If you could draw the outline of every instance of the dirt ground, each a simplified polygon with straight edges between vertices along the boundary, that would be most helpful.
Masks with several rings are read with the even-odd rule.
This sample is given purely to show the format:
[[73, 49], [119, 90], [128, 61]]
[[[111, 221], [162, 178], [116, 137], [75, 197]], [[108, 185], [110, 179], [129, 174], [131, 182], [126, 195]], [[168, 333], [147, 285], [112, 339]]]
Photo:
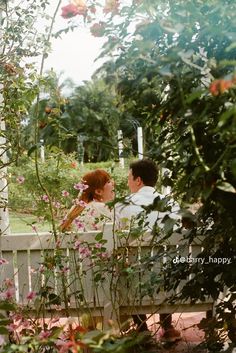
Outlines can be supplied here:
[[[172, 317], [172, 322], [176, 329], [178, 329], [181, 333], [182, 339], [175, 343], [167, 345], [163, 345], [157, 349], [153, 348], [150, 352], [159, 352], [163, 351], [163, 353], [205, 353], [207, 351], [197, 346], [203, 341], [204, 337], [204, 332], [197, 327], [197, 325], [205, 315], [205, 313], [185, 313], [183, 314], [174, 314]], [[149, 319], [148, 322], [149, 329], [155, 334], [154, 336], [157, 342], [159, 342], [159, 337], [161, 333], [158, 322], [160, 316], [156, 315]]]

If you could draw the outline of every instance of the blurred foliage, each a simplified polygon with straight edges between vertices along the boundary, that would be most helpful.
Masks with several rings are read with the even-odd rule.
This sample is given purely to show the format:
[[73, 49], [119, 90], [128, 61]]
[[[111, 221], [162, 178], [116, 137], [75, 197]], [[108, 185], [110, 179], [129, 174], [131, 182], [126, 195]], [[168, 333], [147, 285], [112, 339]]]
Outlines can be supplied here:
[[[163, 179], [163, 185], [172, 187], [172, 191], [182, 204], [183, 224], [187, 230], [186, 238], [192, 239], [199, 234], [204, 236], [204, 251], [198, 256], [206, 259], [210, 256], [217, 258], [227, 257], [232, 260], [230, 265], [212, 264], [208, 266], [183, 264], [177, 266], [173, 264], [167, 270], [167, 287], [175, 289], [183, 275], [187, 280], [190, 274], [195, 274], [180, 293], [183, 300], [189, 298], [194, 301], [210, 295], [217, 300], [227, 287], [229, 295], [227, 299], [229, 314], [225, 315], [225, 306], [217, 306], [218, 319], [229, 334], [232, 326], [232, 318], [235, 314], [235, 274], [236, 242], [235, 238], [236, 230], [236, 114], [235, 105], [236, 83], [235, 61], [236, 53], [236, 25], [235, 18], [236, 4], [232, 1], [223, 0], [195, 1], [179, 0], [175, 1], [134, 1], [131, 7], [121, 6], [119, 23], [108, 20], [105, 29], [105, 34], [108, 38], [101, 55], [119, 53], [113, 59], [105, 63], [99, 71], [108, 84], [112, 81], [120, 98], [120, 109], [135, 117], [145, 129], [146, 153], [167, 171]], [[190, 204], [196, 204], [195, 215], [188, 209]]]
[[[76, 159], [75, 154], [53, 153], [48, 152], [45, 162], [39, 161], [39, 166], [40, 176], [43, 184], [46, 188], [52, 201], [55, 219], [60, 223], [65, 215], [71, 207], [73, 200], [77, 197], [78, 192], [74, 187], [75, 184], [80, 182], [84, 174], [92, 170], [99, 168], [104, 169], [110, 173], [115, 182], [116, 197], [120, 197], [127, 193], [127, 169], [122, 169], [115, 163], [111, 161], [107, 162], [95, 163], [80, 165]], [[8, 176], [9, 184], [9, 209], [14, 212], [28, 213], [40, 217], [41, 221], [46, 220], [50, 220], [49, 204], [46, 196], [42, 190], [39, 184], [35, 182], [36, 178], [35, 165], [35, 160], [26, 155], [18, 159], [18, 165], [9, 167], [9, 172]], [[70, 194], [67, 196], [63, 196], [63, 191], [66, 191]]]

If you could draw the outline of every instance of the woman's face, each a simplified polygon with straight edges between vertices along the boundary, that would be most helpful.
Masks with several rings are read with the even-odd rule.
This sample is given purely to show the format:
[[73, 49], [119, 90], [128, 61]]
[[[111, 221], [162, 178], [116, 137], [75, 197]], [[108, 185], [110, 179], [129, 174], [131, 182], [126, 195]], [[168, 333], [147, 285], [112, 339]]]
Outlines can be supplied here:
[[114, 189], [114, 182], [113, 180], [109, 180], [104, 186], [102, 190], [100, 190], [101, 201], [104, 202], [112, 201], [113, 200], [115, 196]]

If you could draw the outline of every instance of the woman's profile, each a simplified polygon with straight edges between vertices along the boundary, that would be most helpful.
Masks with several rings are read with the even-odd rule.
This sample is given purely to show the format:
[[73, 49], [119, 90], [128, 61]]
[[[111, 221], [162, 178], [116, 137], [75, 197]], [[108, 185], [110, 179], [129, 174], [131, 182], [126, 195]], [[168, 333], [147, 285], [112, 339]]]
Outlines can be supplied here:
[[104, 223], [112, 219], [112, 213], [106, 204], [108, 202], [114, 200], [114, 184], [109, 173], [101, 169], [97, 169], [87, 173], [83, 177], [80, 186], [81, 193], [77, 199], [74, 206], [72, 207], [63, 221], [60, 227], [61, 231], [66, 231], [72, 228], [83, 231], [94, 230], [98, 230], [102, 229]]

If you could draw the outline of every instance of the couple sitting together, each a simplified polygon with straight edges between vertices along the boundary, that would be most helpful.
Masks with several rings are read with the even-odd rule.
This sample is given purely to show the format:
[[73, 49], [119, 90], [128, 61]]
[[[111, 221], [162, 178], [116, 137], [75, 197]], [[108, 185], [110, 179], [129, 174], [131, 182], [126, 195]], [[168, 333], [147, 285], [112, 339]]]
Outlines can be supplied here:
[[[77, 205], [73, 206], [64, 220], [61, 226], [62, 231], [64, 231], [75, 228], [82, 231], [97, 230], [102, 230], [104, 223], [114, 221], [117, 228], [122, 229], [126, 228], [129, 223], [144, 211], [143, 207], [151, 205], [156, 197], [163, 198], [163, 195], [159, 194], [155, 189], [158, 173], [157, 167], [153, 161], [146, 159], [142, 159], [134, 162], [130, 164], [128, 178], [128, 184], [131, 194], [127, 196], [124, 203], [117, 203], [114, 210], [109, 209], [106, 203], [113, 200], [115, 196], [114, 189], [114, 183], [109, 174], [105, 170], [98, 169], [88, 173], [83, 178], [83, 184], [85, 185]], [[180, 334], [172, 325], [172, 318], [170, 314], [160, 314], [160, 323], [163, 329], [162, 340], [166, 342], [173, 342], [180, 339]], [[145, 222], [151, 230], [156, 223], [161, 227], [161, 221], [167, 213], [165, 212], [152, 211], [145, 216]], [[146, 315], [133, 315], [133, 322], [137, 325], [138, 329], [143, 331], [148, 329], [146, 322]], [[174, 202], [170, 212], [172, 218], [178, 218], [178, 206]]]

